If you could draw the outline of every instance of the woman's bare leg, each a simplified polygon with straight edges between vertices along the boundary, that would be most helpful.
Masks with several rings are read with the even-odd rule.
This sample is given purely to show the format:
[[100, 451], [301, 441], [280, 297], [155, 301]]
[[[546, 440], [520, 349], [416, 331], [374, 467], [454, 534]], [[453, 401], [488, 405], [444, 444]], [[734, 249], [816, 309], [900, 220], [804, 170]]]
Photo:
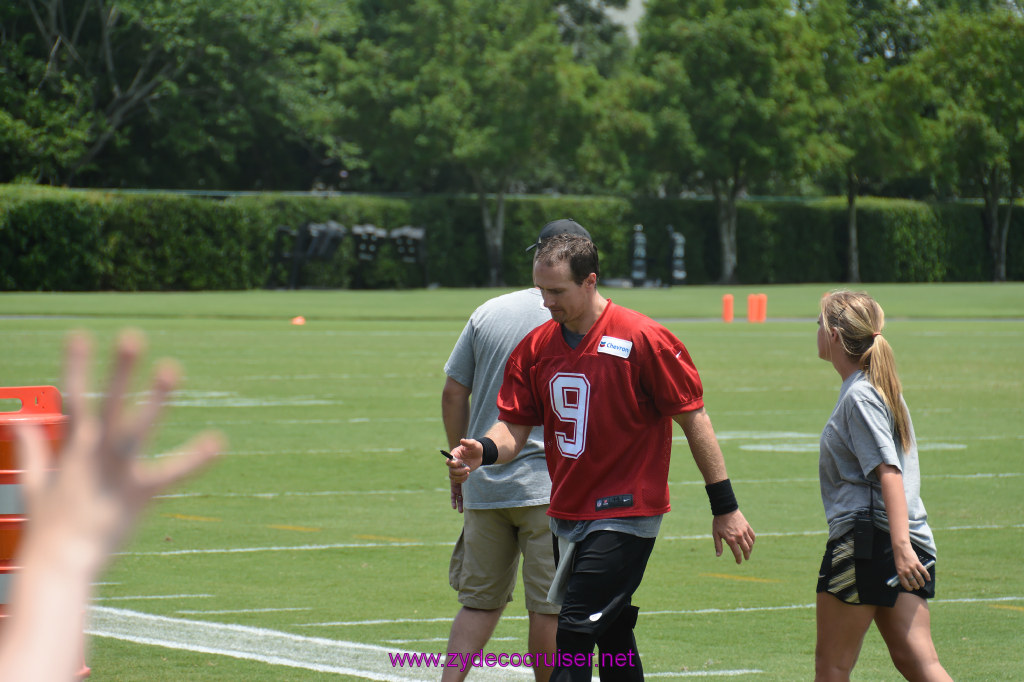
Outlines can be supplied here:
[[847, 604], [829, 593], [818, 593], [816, 613], [817, 625], [817, 638], [815, 654], [815, 682], [847, 682], [859, 655], [864, 637], [879, 607], [867, 605]]
[[927, 600], [906, 592], [901, 592], [892, 608], [879, 607], [875, 616], [875, 622], [888, 648], [892, 660], [898, 670], [907, 680], [927, 682], [952, 681], [950, 677], [941, 665], [932, 639], [930, 627], [930, 613]]

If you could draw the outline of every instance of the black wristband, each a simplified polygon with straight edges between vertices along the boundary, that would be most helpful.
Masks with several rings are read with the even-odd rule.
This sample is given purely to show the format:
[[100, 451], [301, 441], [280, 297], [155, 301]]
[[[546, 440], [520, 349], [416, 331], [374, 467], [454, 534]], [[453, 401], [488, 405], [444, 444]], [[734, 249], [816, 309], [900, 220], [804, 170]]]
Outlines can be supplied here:
[[493, 440], [487, 437], [479, 438], [479, 441], [483, 447], [482, 466], [494, 464], [498, 458], [498, 449]]
[[738, 503], [733, 492], [730, 480], [728, 478], [721, 481], [711, 484], [705, 486], [710, 503], [712, 514], [716, 516], [730, 513], [738, 509]]

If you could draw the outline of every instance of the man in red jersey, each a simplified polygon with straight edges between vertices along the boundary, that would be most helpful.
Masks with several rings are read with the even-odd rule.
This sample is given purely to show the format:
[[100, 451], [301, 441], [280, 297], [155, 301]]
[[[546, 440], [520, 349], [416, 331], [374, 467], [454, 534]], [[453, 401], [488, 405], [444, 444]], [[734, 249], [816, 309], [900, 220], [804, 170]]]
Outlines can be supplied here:
[[669, 511], [668, 477], [673, 420], [681, 425], [711, 501], [715, 550], [720, 557], [724, 540], [739, 563], [749, 558], [756, 536], [736, 504], [721, 451], [703, 404], [701, 380], [684, 345], [660, 324], [634, 311], [616, 306], [597, 292], [599, 265], [596, 247], [589, 239], [563, 234], [545, 241], [535, 258], [534, 279], [553, 318], [525, 337], [509, 358], [498, 400], [499, 420], [481, 440], [463, 439], [449, 464], [452, 481], [460, 482], [479, 466], [508, 461], [519, 451], [533, 425], [544, 424], [546, 458], [553, 485], [548, 513], [557, 544], [558, 572], [548, 600], [562, 603], [557, 632], [558, 660], [552, 681], [591, 679], [593, 662], [599, 664], [602, 682], [644, 679], [633, 633], [638, 611], [630, 601], [641, 580], [664, 514]]

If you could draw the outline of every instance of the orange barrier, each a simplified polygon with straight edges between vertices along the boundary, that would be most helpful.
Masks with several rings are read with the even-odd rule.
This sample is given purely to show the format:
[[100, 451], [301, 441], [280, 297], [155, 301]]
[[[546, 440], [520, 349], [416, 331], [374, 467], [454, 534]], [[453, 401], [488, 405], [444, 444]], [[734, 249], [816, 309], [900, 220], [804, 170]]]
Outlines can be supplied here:
[[763, 293], [755, 294], [753, 293], [748, 295], [747, 302], [747, 318], [749, 323], [762, 323], [766, 321], [766, 317], [767, 295]]
[[731, 323], [734, 318], [734, 298], [732, 294], [724, 294], [722, 301], [722, 318], [724, 322]]
[[[41, 428], [54, 456], [60, 451], [67, 419], [62, 413], [62, 400], [59, 391], [54, 386], [30, 386], [26, 387], [0, 387], [0, 400], [18, 400], [21, 404], [21, 409], [10, 412], [0, 412], [0, 628], [6, 618], [6, 609], [11, 580], [20, 568], [14, 563], [27, 519], [20, 489], [19, 476], [21, 472], [14, 450], [15, 437], [13, 427], [17, 424], [32, 424]], [[91, 670], [85, 665], [83, 656], [82, 669], [75, 675], [79, 680], [90, 676]]]
[[766, 322], [767, 295], [763, 293], [757, 294], [758, 308], [758, 317], [757, 321], [760, 323]]

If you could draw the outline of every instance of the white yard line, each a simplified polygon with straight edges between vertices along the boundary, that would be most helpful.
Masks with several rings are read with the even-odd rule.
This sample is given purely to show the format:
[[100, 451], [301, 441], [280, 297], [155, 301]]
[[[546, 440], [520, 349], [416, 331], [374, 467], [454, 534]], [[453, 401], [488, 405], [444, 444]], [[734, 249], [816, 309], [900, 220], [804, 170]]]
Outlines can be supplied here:
[[765, 671], [757, 669], [736, 669], [738, 670], [703, 671], [668, 672], [658, 673], [650, 673], [644, 670], [644, 678], [670, 678], [709, 677], [732, 677], [744, 675], [759, 674], [763, 674]]
[[[418, 653], [355, 642], [297, 635], [285, 632], [247, 626], [180, 619], [94, 605], [90, 610], [86, 632], [89, 636], [110, 638], [134, 643], [224, 656], [276, 665], [392, 682], [408, 682], [418, 680], [436, 680], [438, 671], [435, 666], [405, 667], [393, 665], [391, 655]], [[524, 667], [479, 665], [472, 668], [473, 678], [496, 681], [518, 681], [532, 678], [532, 670]], [[651, 677], [728, 677], [764, 673], [753, 669], [645, 673]]]
[[197, 497], [220, 498], [247, 498], [270, 499], [282, 497], [311, 497], [334, 496], [393, 495], [449, 492], [450, 488], [436, 488], [429, 490], [380, 490], [358, 491], [314, 491], [298, 492], [286, 491], [243, 493], [219, 492], [201, 493], [197, 492], [185, 493], [173, 493], [156, 496], [161, 499], [193, 498]]
[[149, 595], [131, 596], [96, 597], [95, 601], [118, 601], [153, 600], [175, 600], [197, 598], [212, 598], [216, 595], [206, 594], [178, 594], [174, 595]]
[[[814, 603], [754, 607], [684, 609], [680, 610], [640, 611], [639, 617], [660, 616], [730, 614], [741, 614], [748, 613], [814, 609]], [[295, 624], [295, 627], [353, 627], [421, 623], [450, 622], [451, 617], [434, 617], [430, 618], [409, 618], [342, 621], [315, 623]], [[929, 601], [933, 604], [1024, 602], [1024, 596], [1003, 596], [1005, 597], [933, 599]], [[527, 620], [529, 616], [503, 616], [501, 620]]]
[[[121, 552], [116, 556], [174, 556], [220, 554], [317, 551], [340, 549], [392, 548], [415, 547], [450, 547], [451, 541], [439, 542], [393, 542], [371, 543], [344, 543], [286, 546], [270, 546], [252, 547], [188, 549], [148, 552]], [[1015, 530], [1024, 528], [1024, 524], [994, 525], [938, 527], [932, 529], [939, 532], [987, 530]], [[826, 529], [815, 529], [806, 531], [778, 532], [759, 532], [758, 537], [792, 537], [826, 535]], [[711, 534], [696, 534], [694, 535], [675, 535], [659, 536], [660, 541], [694, 541], [711, 539]]]
[[[934, 531], [943, 532], [989, 530], [1014, 530], [1024, 528], [1024, 524], [993, 525], [952, 526], [948, 527], [934, 527]], [[828, 533], [826, 528], [806, 531], [774, 532], [758, 532], [756, 537], [796, 537], [824, 535]], [[711, 539], [711, 534], [697, 534], [695, 535], [681, 535], [659, 536], [657, 540], [702, 540]]]
[[[164, 617], [120, 609], [95, 606], [90, 609], [90, 622], [85, 633], [92, 636], [111, 638], [135, 643], [225, 656], [277, 665], [353, 676], [390, 682], [407, 682], [413, 680], [436, 680], [438, 669], [428, 667], [397, 667], [392, 665], [388, 654], [411, 653], [374, 645], [296, 635], [290, 633], [254, 627]], [[533, 673], [526, 668], [488, 667], [473, 668], [474, 677], [492, 680], [522, 680]]]
[[263, 552], [318, 551], [336, 549], [356, 549], [402, 547], [451, 546], [452, 542], [437, 542], [433, 543], [417, 542], [391, 542], [387, 543], [346, 543], [288, 546], [273, 546], [230, 548], [189, 549], [149, 552], [121, 552], [116, 556], [169, 556], [213, 554], [254, 553]]
[[[245, 498], [270, 499], [292, 497], [373, 496], [381, 496], [449, 493], [449, 488], [434, 488], [423, 490], [373, 490], [275, 491], [245, 493], [231, 492], [184, 492], [159, 495], [156, 499], [211, 498]], [[1023, 472], [984, 472], [964, 474], [941, 474], [923, 475], [922, 479], [931, 480], [949, 479], [956, 480], [977, 480], [984, 479], [1017, 478], [1024, 476]], [[782, 483], [818, 483], [818, 477], [790, 477], [786, 478], [752, 479], [736, 478], [732, 482], [747, 485], [774, 485]], [[702, 480], [668, 482], [670, 486], [705, 486]], [[245, 453], [249, 454], [270, 454], [268, 453]]]
[[312, 607], [277, 607], [273, 608], [237, 609], [205, 610], [177, 610], [176, 613], [180, 615], [212, 615], [235, 614], [247, 614], [262, 613], [283, 612], [306, 611], [312, 610]]

